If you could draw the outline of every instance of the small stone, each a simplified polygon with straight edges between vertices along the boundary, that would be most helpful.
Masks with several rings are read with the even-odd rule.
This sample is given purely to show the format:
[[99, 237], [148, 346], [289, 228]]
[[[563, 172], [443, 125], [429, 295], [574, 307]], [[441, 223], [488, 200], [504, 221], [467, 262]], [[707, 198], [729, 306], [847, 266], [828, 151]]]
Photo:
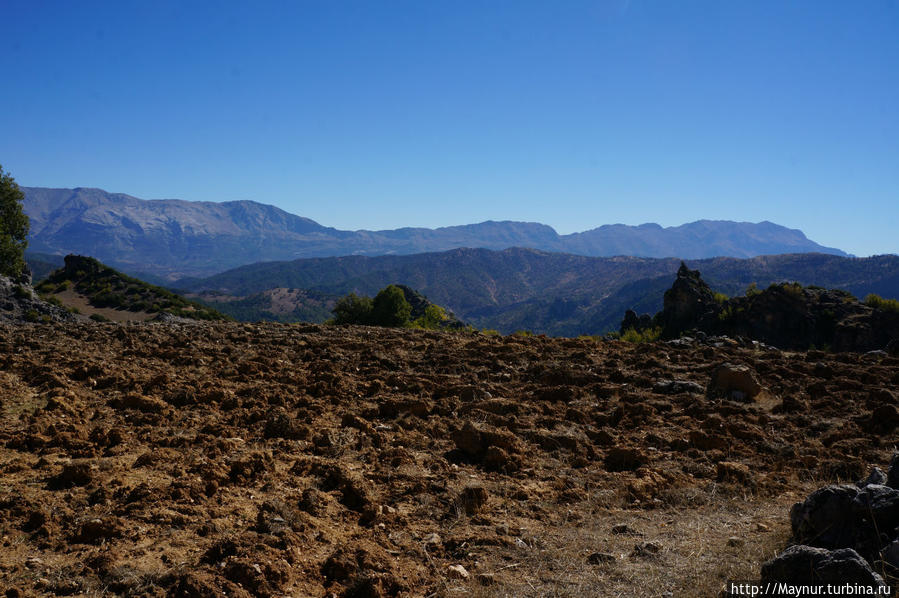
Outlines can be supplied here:
[[424, 542], [425, 545], [441, 545], [442, 541], [441, 537], [436, 533], [432, 533], [425, 537]]
[[634, 557], [647, 557], [658, 554], [662, 548], [659, 545], [653, 542], [642, 542], [635, 546], [631, 554]]
[[470, 578], [469, 572], [460, 564], [451, 565], [447, 568], [447, 572], [449, 577], [455, 579], [459, 579], [466, 580]]
[[626, 524], [616, 524], [611, 530], [613, 534], [618, 535], [638, 536], [642, 536], [641, 532], [636, 531]]
[[613, 562], [617, 559], [615, 556], [609, 553], [599, 552], [594, 552], [587, 557], [587, 561], [589, 564], [596, 565], [608, 563]]
[[767, 525], [763, 523], [757, 523], [754, 529], [758, 532], [766, 532], [770, 531], [770, 527]]
[[31, 557], [25, 560], [25, 566], [29, 569], [35, 569], [41, 567], [45, 563], [39, 558], [35, 557]]

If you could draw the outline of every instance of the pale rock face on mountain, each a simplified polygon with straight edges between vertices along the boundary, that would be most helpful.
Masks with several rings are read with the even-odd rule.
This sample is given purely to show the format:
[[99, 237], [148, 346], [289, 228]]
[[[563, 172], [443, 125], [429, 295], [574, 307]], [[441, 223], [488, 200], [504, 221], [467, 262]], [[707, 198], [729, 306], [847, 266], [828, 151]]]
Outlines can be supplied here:
[[249, 201], [215, 203], [177, 200], [145, 200], [92, 188], [56, 189], [25, 187], [25, 210], [31, 220], [30, 250], [46, 254], [87, 254], [130, 271], [142, 271], [161, 276], [206, 275], [253, 262], [347, 255], [413, 254], [471, 247], [501, 250], [514, 246], [591, 256], [632, 255], [646, 257], [700, 258], [718, 256], [748, 257], [766, 254], [818, 252], [845, 255], [842, 251], [821, 246], [806, 238], [802, 232], [766, 222], [756, 224], [721, 221], [700, 221], [676, 227], [609, 225], [570, 235], [559, 235], [551, 227], [537, 223], [515, 222], [490, 222], [433, 229], [413, 228], [379, 231], [340, 231], [288, 213], [276, 207]]

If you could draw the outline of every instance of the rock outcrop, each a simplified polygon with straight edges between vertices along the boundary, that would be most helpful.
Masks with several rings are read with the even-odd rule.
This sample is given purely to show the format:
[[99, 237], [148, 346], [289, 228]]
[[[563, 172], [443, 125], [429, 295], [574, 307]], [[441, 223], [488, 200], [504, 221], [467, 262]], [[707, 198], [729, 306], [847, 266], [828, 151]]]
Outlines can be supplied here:
[[675, 339], [685, 334], [696, 332], [711, 335], [748, 338], [783, 349], [806, 350], [811, 348], [863, 352], [891, 348], [895, 353], [899, 336], [899, 312], [863, 303], [846, 291], [802, 286], [796, 283], [773, 284], [767, 289], [728, 299], [713, 292], [696, 270], [691, 270], [682, 264], [672, 287], [665, 293], [663, 310], [651, 318], [647, 315], [639, 316], [631, 310], [627, 312], [621, 326], [622, 333], [631, 328], [641, 331], [659, 326], [662, 339]]
[[0, 322], [10, 322], [14, 323], [31, 322], [70, 321], [75, 319], [74, 315], [62, 308], [43, 301], [35, 292], [30, 283], [30, 274], [18, 280], [14, 280], [8, 277], [0, 276]]

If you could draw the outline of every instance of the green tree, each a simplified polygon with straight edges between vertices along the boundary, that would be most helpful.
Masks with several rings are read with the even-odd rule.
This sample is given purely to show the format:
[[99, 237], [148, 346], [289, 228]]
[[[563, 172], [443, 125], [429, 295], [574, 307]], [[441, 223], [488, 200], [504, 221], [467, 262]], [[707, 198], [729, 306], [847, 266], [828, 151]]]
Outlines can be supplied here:
[[372, 323], [376, 325], [390, 327], [403, 327], [408, 325], [411, 313], [411, 307], [401, 289], [394, 285], [389, 285], [380, 291], [373, 300]]
[[372, 299], [368, 297], [358, 296], [353, 292], [337, 301], [332, 311], [334, 315], [332, 322], [335, 324], [360, 324], [365, 325], [370, 324], [372, 319], [373, 303]]
[[25, 269], [24, 253], [27, 243], [26, 239], [29, 228], [29, 221], [23, 210], [22, 205], [24, 194], [9, 174], [4, 172], [0, 165], [0, 274], [12, 277], [18, 277]]

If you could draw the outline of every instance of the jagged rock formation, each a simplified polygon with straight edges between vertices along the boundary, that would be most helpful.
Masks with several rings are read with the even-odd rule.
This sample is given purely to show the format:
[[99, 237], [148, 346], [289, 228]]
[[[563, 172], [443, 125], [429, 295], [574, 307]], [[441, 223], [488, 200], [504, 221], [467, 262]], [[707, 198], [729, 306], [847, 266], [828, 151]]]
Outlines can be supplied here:
[[672, 287], [665, 292], [663, 302], [664, 307], [658, 322], [662, 328], [662, 333], [665, 338], [674, 338], [682, 331], [687, 329], [706, 325], [716, 315], [717, 305], [712, 291], [702, 279], [698, 270], [691, 270], [682, 263], [678, 271], [676, 280]]
[[861, 351], [882, 350], [899, 337], [899, 312], [862, 303], [846, 291], [802, 286], [796, 283], [773, 284], [767, 289], [728, 299], [714, 293], [698, 272], [682, 264], [672, 287], [665, 293], [663, 310], [651, 318], [647, 315], [639, 316], [631, 310], [627, 312], [621, 326], [622, 333], [631, 328], [642, 331], [652, 327], [660, 327], [662, 339], [673, 339], [691, 331], [735, 337], [745, 337], [785, 349], [803, 350], [815, 347], [839, 351]]

